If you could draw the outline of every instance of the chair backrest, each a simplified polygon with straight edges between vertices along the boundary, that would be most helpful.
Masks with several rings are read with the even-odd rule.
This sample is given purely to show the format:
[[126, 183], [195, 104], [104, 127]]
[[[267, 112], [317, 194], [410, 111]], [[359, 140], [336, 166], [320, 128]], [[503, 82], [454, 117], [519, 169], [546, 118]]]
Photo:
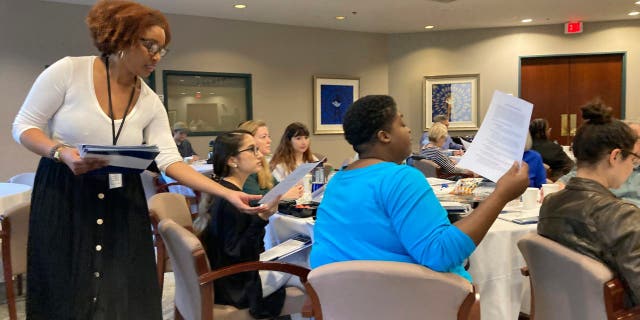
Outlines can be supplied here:
[[146, 199], [148, 200], [149, 198], [157, 193], [156, 181], [157, 181], [159, 174], [148, 170], [144, 170], [140, 175]]
[[11, 261], [11, 274], [16, 275], [21, 274], [26, 272], [27, 253], [27, 242], [29, 226], [30, 202], [24, 202], [7, 209], [2, 216], [2, 230], [4, 237], [9, 240], [2, 243], [4, 249], [2, 253], [3, 261]]
[[604, 284], [615, 277], [607, 266], [600, 262], [587, 256], [572, 250], [554, 241], [532, 232], [527, 234], [518, 241], [518, 246], [526, 261], [532, 285], [532, 291], [534, 298], [534, 308], [533, 312], [535, 319], [551, 320], [556, 319], [607, 319], [604, 297]]
[[35, 172], [27, 172], [25, 173], [21, 173], [14, 176], [10, 178], [8, 182], [13, 183], [23, 184], [31, 186], [35, 185], [34, 184], [35, 176]]
[[[172, 263], [175, 279], [175, 305], [185, 319], [200, 320], [202, 315], [201, 293], [199, 283], [199, 274], [209, 271], [209, 266], [198, 265], [194, 255], [202, 254], [206, 255], [199, 239], [191, 232], [187, 230], [170, 219], [162, 219], [159, 225], [159, 231], [169, 252], [169, 256], [173, 263]], [[199, 267], [205, 270], [198, 270]]]
[[417, 159], [413, 161], [412, 165], [417, 169], [422, 172], [425, 177], [437, 177], [438, 175], [438, 170], [440, 166], [431, 160], [423, 159]]
[[148, 202], [148, 206], [152, 216], [157, 216], [157, 222], [166, 219], [171, 219], [183, 227], [192, 228], [192, 216], [184, 196], [180, 194], [165, 192], [163, 193], [158, 193], [149, 198]]
[[[312, 270], [308, 277], [309, 284], [318, 297], [320, 313], [323, 319], [478, 319], [467, 315], [474, 313], [479, 319], [479, 306], [473, 285], [458, 275], [436, 272], [417, 264], [383, 261], [348, 261], [328, 264]], [[314, 307], [314, 314], [318, 314], [318, 307]], [[461, 312], [466, 316], [460, 317]]]

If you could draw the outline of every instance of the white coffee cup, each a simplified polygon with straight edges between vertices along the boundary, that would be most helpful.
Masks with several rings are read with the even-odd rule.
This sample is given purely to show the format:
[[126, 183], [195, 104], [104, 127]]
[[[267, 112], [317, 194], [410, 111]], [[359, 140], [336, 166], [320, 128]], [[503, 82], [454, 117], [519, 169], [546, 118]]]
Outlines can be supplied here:
[[541, 199], [542, 199], [549, 194], [556, 192], [560, 190], [560, 185], [554, 183], [552, 184], [542, 184], [542, 192]]
[[532, 187], [528, 187], [525, 191], [522, 196], [522, 205], [523, 209], [530, 209], [535, 207], [538, 203], [538, 199], [539, 189]]

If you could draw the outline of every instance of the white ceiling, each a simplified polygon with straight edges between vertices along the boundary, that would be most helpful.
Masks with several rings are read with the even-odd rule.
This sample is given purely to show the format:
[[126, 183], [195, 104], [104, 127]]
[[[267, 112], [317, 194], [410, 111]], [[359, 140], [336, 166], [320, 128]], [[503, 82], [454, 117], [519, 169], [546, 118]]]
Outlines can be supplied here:
[[[640, 10], [640, 5], [635, 4], [636, 0], [138, 0], [142, 3], [166, 13], [190, 15], [310, 27], [380, 33], [431, 32], [423, 28], [427, 25], [435, 25], [434, 31], [443, 30], [514, 26], [524, 25], [521, 20], [527, 18], [534, 19], [529, 25], [554, 24], [562, 23], [572, 20], [580, 20], [585, 22], [638, 19], [640, 16], [631, 17], [627, 15], [630, 11]], [[48, 1], [92, 5], [96, 0], [44, 0]], [[246, 9], [234, 9], [233, 4], [247, 4]], [[346, 16], [343, 21], [336, 20], [335, 16]], [[585, 30], [589, 26], [585, 23]]]

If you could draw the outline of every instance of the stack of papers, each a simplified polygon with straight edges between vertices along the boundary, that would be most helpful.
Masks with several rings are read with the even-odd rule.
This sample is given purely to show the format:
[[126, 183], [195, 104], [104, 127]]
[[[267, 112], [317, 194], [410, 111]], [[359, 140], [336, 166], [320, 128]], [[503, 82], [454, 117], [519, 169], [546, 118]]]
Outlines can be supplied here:
[[291, 238], [267, 250], [260, 254], [260, 261], [273, 261], [278, 260], [300, 251], [312, 245], [312, 241], [308, 236], [301, 234], [296, 234]]
[[119, 146], [105, 145], [96, 145], [82, 144], [78, 146], [81, 158], [100, 158], [108, 161], [109, 165], [91, 172], [92, 174], [117, 173], [140, 173], [147, 168], [160, 152], [156, 145]]
[[499, 219], [519, 224], [533, 224], [538, 222], [539, 212], [539, 207], [532, 208], [528, 209], [523, 209], [520, 204], [519, 206], [506, 206], [498, 217]]

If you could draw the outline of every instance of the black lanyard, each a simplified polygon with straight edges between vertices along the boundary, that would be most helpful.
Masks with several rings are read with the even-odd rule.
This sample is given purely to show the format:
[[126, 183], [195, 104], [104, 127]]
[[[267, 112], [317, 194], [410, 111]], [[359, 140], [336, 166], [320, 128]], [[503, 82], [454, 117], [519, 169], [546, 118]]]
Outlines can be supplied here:
[[116, 145], [118, 139], [122, 130], [125, 120], [132, 102], [135, 92], [135, 85], [138, 79], [134, 80], [134, 84], [130, 95], [128, 103], [123, 116], [122, 120], [116, 135], [115, 128], [115, 123], [113, 109], [112, 105], [111, 88], [110, 84], [109, 63], [109, 58], [106, 56], [105, 61], [107, 77], [108, 100], [109, 106], [109, 114], [111, 119], [112, 127], [112, 137], [113, 145]]

